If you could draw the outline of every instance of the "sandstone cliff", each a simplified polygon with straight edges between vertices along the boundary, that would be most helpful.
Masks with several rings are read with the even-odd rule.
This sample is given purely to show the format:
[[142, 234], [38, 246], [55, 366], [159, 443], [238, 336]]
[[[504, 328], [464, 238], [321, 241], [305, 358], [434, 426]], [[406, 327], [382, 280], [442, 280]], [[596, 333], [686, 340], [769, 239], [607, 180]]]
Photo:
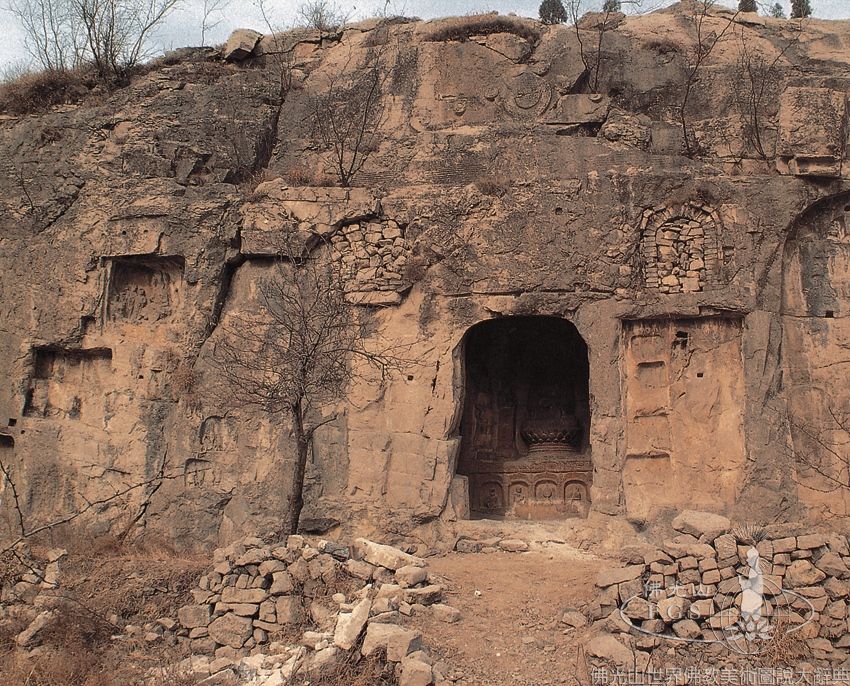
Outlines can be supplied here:
[[[581, 31], [510, 17], [360, 23], [331, 36], [303, 32], [261, 39], [235, 62], [206, 51], [188, 51], [118, 90], [44, 113], [0, 118], [0, 261], [0, 456], [13, 470], [27, 515], [40, 522], [128, 484], [154, 478], [164, 466], [181, 476], [135, 492], [129, 510], [114, 502], [97, 513], [96, 526], [121, 528], [143, 507], [142, 523], [188, 546], [228, 542], [241, 533], [278, 529], [293, 466], [288, 426], [221, 401], [208, 357], [220, 322], [256, 299], [254, 284], [268, 269], [275, 231], [292, 226], [329, 237], [335, 258], [356, 266], [348, 292], [372, 335], [411, 344], [419, 365], [386, 383], [358, 383], [341, 406], [325, 408], [309, 468], [305, 525], [308, 530], [411, 531], [431, 538], [471, 509], [509, 509], [518, 501], [577, 500], [594, 512], [644, 519], [682, 503], [753, 519], [846, 514], [846, 497], [841, 414], [848, 406], [850, 168], [847, 163], [850, 22], [789, 22], [719, 11], [704, 19], [702, 36], [723, 36], [690, 80], [697, 40], [695, 10], [686, 3], [641, 17], [618, 17], [605, 28], [598, 68], [594, 58], [601, 18], [586, 16]], [[570, 490], [559, 477], [484, 480], [459, 465], [493, 446], [520, 445], [518, 417], [531, 412], [520, 399], [500, 401], [495, 360], [471, 393], [466, 355], [469, 329], [493, 318], [542, 316], [569, 320], [579, 360], [568, 379], [592, 474]], [[384, 69], [378, 136], [350, 189], [333, 185], [311, 104], [337, 80], [353, 78], [377, 53]], [[280, 88], [280, 55], [292, 71], [292, 88]], [[680, 104], [691, 80], [683, 130]]]

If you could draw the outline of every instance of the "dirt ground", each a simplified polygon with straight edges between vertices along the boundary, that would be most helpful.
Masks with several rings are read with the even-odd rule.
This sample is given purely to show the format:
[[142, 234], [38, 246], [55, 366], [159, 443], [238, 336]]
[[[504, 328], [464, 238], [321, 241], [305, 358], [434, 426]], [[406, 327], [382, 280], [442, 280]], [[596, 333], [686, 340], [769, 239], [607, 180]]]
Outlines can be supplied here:
[[524, 553], [501, 553], [452, 554], [429, 559], [429, 570], [433, 576], [444, 578], [449, 589], [445, 602], [462, 611], [461, 621], [453, 624], [443, 623], [427, 613], [412, 619], [409, 624], [421, 631], [431, 653], [437, 659], [444, 659], [451, 667], [450, 675], [462, 677], [460, 683], [470, 686], [538, 686], [576, 683], [576, 659], [580, 633], [559, 622], [565, 610], [579, 607], [594, 597], [594, 580], [602, 561], [591, 554], [563, 545], [552, 545], [549, 550], [535, 550]]

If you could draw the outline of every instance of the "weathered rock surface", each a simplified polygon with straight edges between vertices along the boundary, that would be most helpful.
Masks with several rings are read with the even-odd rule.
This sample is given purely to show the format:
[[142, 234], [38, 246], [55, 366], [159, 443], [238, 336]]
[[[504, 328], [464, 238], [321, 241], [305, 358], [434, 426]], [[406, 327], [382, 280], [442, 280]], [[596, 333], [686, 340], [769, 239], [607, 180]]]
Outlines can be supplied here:
[[[249, 532], [278, 530], [285, 519], [295, 451], [289, 421], [234, 404], [209, 359], [241, 314], [258, 309], [258, 284], [275, 273], [275, 237], [290, 230], [302, 238], [304, 250], [344, 267], [345, 291], [371, 343], [399, 345], [416, 361], [415, 369], [382, 380], [367, 374], [350, 385], [339, 407], [321, 407], [305, 492], [304, 530], [375, 536], [428, 528], [418, 539], [454, 544], [443, 529], [472, 514], [512, 515], [528, 519], [586, 516], [589, 510], [651, 523], [662, 512], [687, 508], [749, 521], [773, 521], [789, 512], [818, 522], [847, 510], [828, 486], [847, 455], [831, 456], [810, 436], [842, 436], [831, 409], [847, 407], [848, 321], [847, 250], [850, 167], [847, 156], [850, 27], [844, 22], [807, 21], [804, 39], [789, 46], [788, 22], [709, 12], [705, 30], [730, 37], [701, 67], [681, 125], [683, 79], [697, 40], [692, 2], [658, 12], [618, 18], [605, 30], [604, 57], [592, 92], [574, 29], [500, 16], [500, 31], [484, 30], [474, 17], [365, 26], [324, 37], [306, 29], [271, 37], [238, 30], [218, 57], [200, 50], [155, 65], [118, 90], [25, 116], [0, 116], [0, 304], [0, 455], [14, 467], [26, 517], [48, 521], [61, 503], [92, 501], [155, 474], [164, 455], [169, 476], [145, 506], [145, 526], [189, 548], [226, 544]], [[380, 130], [371, 135], [362, 167], [343, 188], [326, 145], [316, 139], [315, 103], [331, 82], [348, 83], [383, 44]], [[741, 40], [773, 66], [761, 111], [751, 112], [742, 100]], [[527, 458], [529, 446], [554, 435], [572, 452], [569, 469], [546, 473]], [[99, 530], [121, 527], [121, 512], [137, 510], [147, 489], [134, 490], [125, 508], [109, 508]], [[419, 562], [372, 548], [365, 561], [390, 570]], [[292, 57], [292, 89], [280, 93], [280, 51]], [[682, 523], [683, 529], [705, 537], [722, 529]], [[589, 17], [582, 31], [597, 32], [600, 18]], [[568, 425], [546, 426], [550, 414]]]

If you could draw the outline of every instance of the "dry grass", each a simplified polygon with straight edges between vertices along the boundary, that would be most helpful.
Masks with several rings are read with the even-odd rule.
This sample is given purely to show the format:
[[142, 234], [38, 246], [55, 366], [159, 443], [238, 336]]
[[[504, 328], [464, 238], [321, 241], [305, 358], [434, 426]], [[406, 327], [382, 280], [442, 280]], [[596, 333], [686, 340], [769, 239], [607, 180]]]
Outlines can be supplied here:
[[528, 20], [491, 13], [444, 20], [439, 25], [425, 40], [434, 42], [455, 41], [464, 41], [474, 36], [484, 36], [495, 33], [510, 33], [518, 36], [526, 40], [533, 45], [536, 45], [540, 38], [540, 31], [532, 24]]
[[207, 559], [181, 557], [168, 545], [153, 539], [128, 543], [108, 536], [93, 539], [76, 530], [53, 531], [53, 539], [33, 543], [34, 557], [38, 558], [40, 549], [60, 544], [70, 552], [62, 563], [61, 587], [56, 593], [56, 617], [40, 634], [41, 647], [31, 655], [17, 648], [13, 640], [25, 625], [0, 622], [0, 682], [5, 686], [107, 686], [132, 683], [152, 668], [163, 672], [157, 683], [167, 686], [189, 686], [198, 682], [196, 678], [180, 672], [173, 665], [183, 657], [179, 649], [160, 641], [149, 644], [141, 639], [115, 638], [125, 623], [143, 625], [164, 617], [175, 617], [177, 609], [185, 603], [189, 591], [208, 564]]
[[331, 187], [337, 185], [336, 180], [331, 176], [323, 172], [306, 168], [300, 165], [297, 165], [290, 168], [284, 173], [283, 178], [290, 186], [296, 186]]
[[811, 651], [800, 631], [788, 633], [789, 625], [786, 620], [780, 620], [774, 623], [771, 637], [766, 643], [765, 649], [759, 656], [759, 662], [764, 666], [774, 667], [789, 666], [811, 659]]
[[59, 104], [77, 102], [87, 95], [95, 84], [91, 69], [81, 69], [71, 70], [47, 70], [36, 72], [25, 72], [0, 85], [0, 112], [18, 115], [41, 112]]
[[476, 180], [474, 185], [482, 194], [494, 197], [501, 197], [505, 195], [511, 186], [508, 181], [501, 177], [489, 177]]
[[380, 652], [376, 652], [366, 657], [361, 657], [358, 645], [353, 650], [347, 653], [343, 660], [327, 667], [310, 679], [311, 686], [396, 686], [399, 682], [395, 676], [393, 665], [387, 662], [385, 655]]

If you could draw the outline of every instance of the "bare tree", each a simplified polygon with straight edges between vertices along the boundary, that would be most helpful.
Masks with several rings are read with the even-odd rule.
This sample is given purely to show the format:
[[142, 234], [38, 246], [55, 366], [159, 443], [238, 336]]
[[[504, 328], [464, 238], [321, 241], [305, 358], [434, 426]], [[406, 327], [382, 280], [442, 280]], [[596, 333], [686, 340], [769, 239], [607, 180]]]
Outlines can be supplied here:
[[102, 77], [108, 80], [122, 78], [147, 55], [148, 41], [152, 33], [179, 4], [182, 0], [73, 0], [85, 33], [86, 48]]
[[73, 0], [9, 0], [8, 10], [17, 20], [24, 32], [24, 45], [31, 56], [41, 68], [47, 70], [62, 71], [76, 67], [82, 61], [84, 44], [82, 26]]
[[101, 77], [108, 81], [120, 80], [147, 55], [148, 42], [153, 32], [182, 0], [10, 0], [10, 10], [20, 23], [25, 33], [28, 49], [43, 68], [51, 70], [67, 70], [90, 60], [95, 64]]
[[337, 5], [329, 0], [307, 0], [298, 6], [297, 13], [299, 24], [325, 33], [336, 31], [349, 21], [350, 16]]
[[850, 410], [837, 410], [830, 406], [816, 421], [805, 422], [791, 420], [790, 425], [794, 439], [791, 455], [796, 467], [796, 480], [804, 488], [822, 493], [847, 495], [850, 491]]
[[605, 38], [607, 33], [615, 28], [617, 21], [616, 15], [622, 11], [624, 6], [631, 8], [637, 8], [641, 6], [643, 0], [605, 0], [600, 11], [594, 21], [589, 23], [593, 27], [585, 29], [580, 27], [582, 17], [588, 11], [584, 0], [567, 0], [566, 11], [568, 20], [572, 23], [579, 47], [580, 55], [587, 77], [587, 83], [592, 92], [598, 91], [601, 70], [604, 59]]
[[361, 65], [352, 66], [354, 55], [350, 51], [344, 66], [325, 75], [327, 86], [325, 90], [311, 99], [312, 121], [317, 137], [329, 154], [328, 171], [337, 177], [342, 186], [348, 187], [377, 147], [381, 130], [385, 122], [385, 115], [382, 97], [389, 70], [385, 63], [384, 53], [385, 45], [368, 49]]
[[201, 10], [202, 10], [201, 33], [201, 45], [206, 45], [207, 33], [218, 27], [222, 22], [224, 18], [224, 12], [230, 7], [230, 0], [203, 0]]
[[699, 78], [700, 71], [718, 44], [726, 37], [741, 11], [735, 11], [733, 15], [722, 18], [726, 22], [719, 32], [711, 31], [709, 19], [717, 0], [696, 0], [691, 20], [695, 27], [696, 37], [695, 45], [688, 51], [685, 75], [685, 83], [681, 100], [679, 106], [679, 117], [684, 139], [685, 155], [694, 156], [698, 151], [698, 146], [688, 120], [687, 110], [694, 87]]
[[792, 46], [799, 42], [802, 31], [802, 24], [798, 24], [792, 38], [786, 42], [773, 59], [767, 59], [761, 51], [751, 49], [747, 40], [746, 27], [741, 26], [740, 39], [740, 51], [733, 89], [742, 118], [745, 142], [764, 160], [773, 159], [776, 150], [767, 150], [764, 138], [765, 120], [770, 102], [777, 100], [782, 83], [782, 76], [778, 65]]
[[281, 236], [272, 276], [258, 283], [258, 307], [256, 311], [231, 313], [220, 327], [220, 336], [214, 345], [210, 361], [219, 376], [218, 392], [223, 401], [261, 411], [272, 417], [289, 418], [296, 451], [296, 460], [292, 489], [287, 498], [288, 527], [291, 534], [297, 531], [302, 508], [305, 473], [315, 431], [329, 420], [317, 421], [313, 410], [345, 398], [351, 382], [365, 378], [365, 370], [372, 369], [383, 380], [388, 374], [406, 364], [399, 354], [403, 348], [372, 347], [352, 306], [345, 299], [345, 274], [340, 263], [333, 262], [318, 235], [310, 237], [321, 246], [310, 250], [304, 235], [293, 231]]
[[88, 499], [77, 493], [83, 504], [66, 512], [47, 522], [30, 524], [15, 477], [9, 464], [0, 461], [0, 506], [4, 507], [11, 516], [10, 533], [0, 545], [0, 558], [8, 554], [17, 557], [17, 550], [20, 545], [28, 540], [74, 521], [90, 513], [100, 512], [108, 505], [124, 502], [126, 498], [138, 491], [144, 491], [141, 503], [119, 536], [123, 539], [143, 519], [150, 504], [150, 500], [164, 481], [183, 478], [183, 474], [169, 471], [167, 460], [163, 457], [157, 471], [152, 477], [112, 487], [111, 493], [95, 499]]

